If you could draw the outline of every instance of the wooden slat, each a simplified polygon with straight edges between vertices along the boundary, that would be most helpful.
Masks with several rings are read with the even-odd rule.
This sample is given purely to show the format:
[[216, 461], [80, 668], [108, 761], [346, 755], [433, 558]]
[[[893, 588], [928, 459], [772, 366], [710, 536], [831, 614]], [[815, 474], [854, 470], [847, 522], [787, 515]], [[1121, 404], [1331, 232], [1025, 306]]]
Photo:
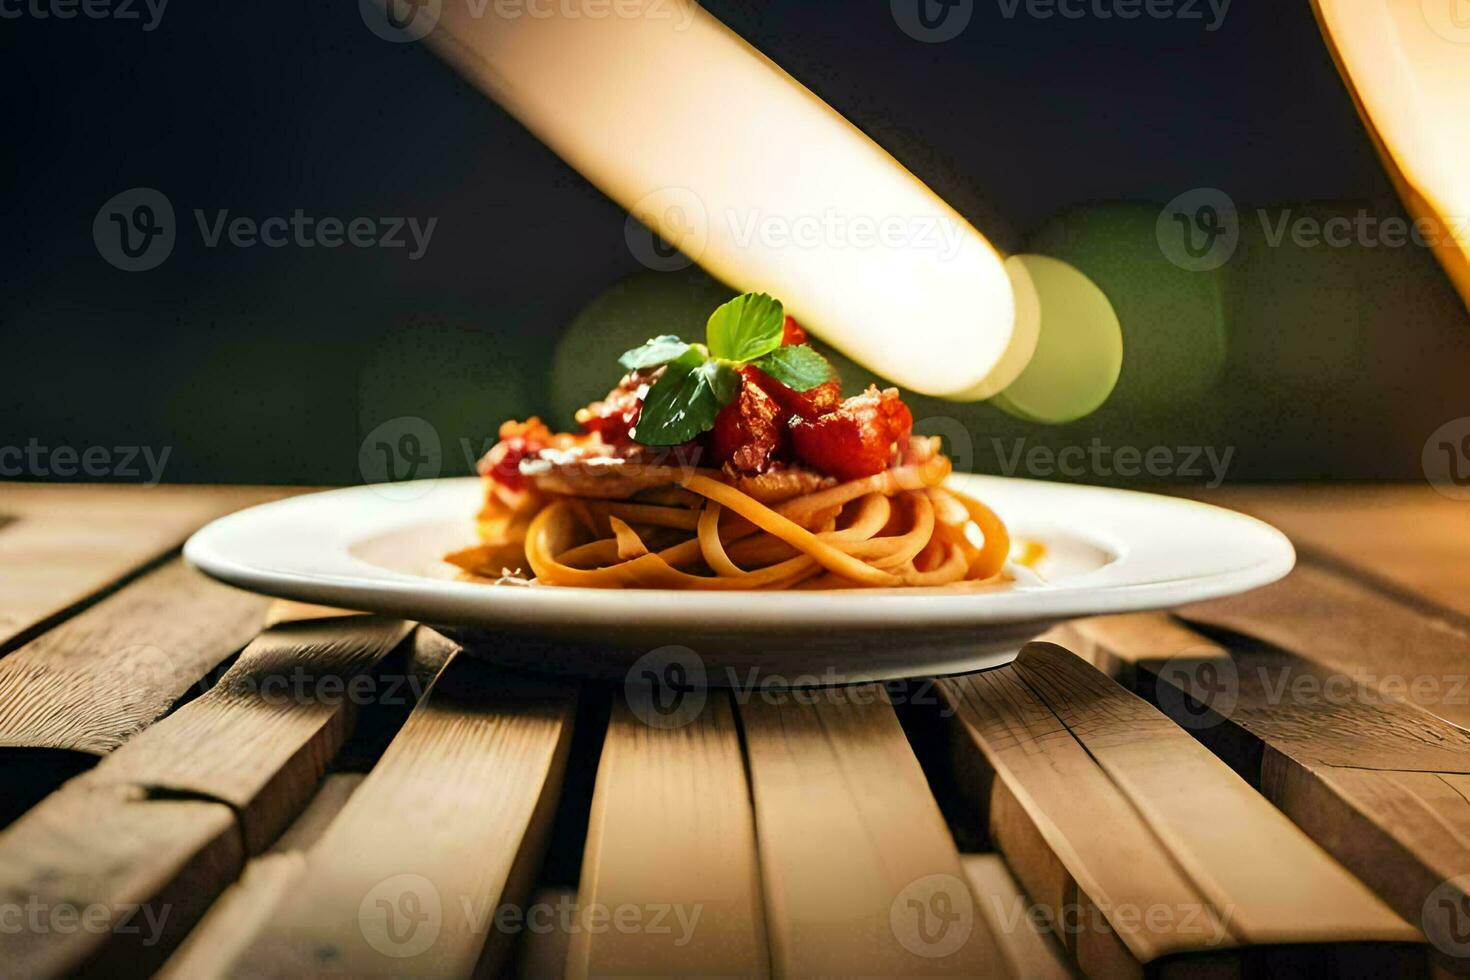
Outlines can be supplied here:
[[[1127, 974], [1148, 963], [1176, 953], [1225, 948], [1236, 944], [1223, 914], [1207, 903], [1142, 822], [1126, 796], [1113, 784], [1045, 703], [1025, 684], [1013, 667], [939, 682], [940, 691], [953, 708], [967, 738], [980, 750], [988, 767], [980, 770], [982, 780], [971, 787], [974, 803], [987, 813], [991, 836], [1029, 895], [1048, 910], [1052, 921], [1066, 924], [1069, 910], [1077, 925], [1062, 932], [1080, 968], [1090, 974]], [[1156, 906], [1178, 911], [1155, 923], [1134, 912]], [[1113, 922], [1106, 910], [1127, 910], [1130, 914]]]
[[1308, 485], [1276, 487], [1227, 487], [1198, 494], [1201, 499], [1252, 514], [1281, 528], [1302, 550], [1331, 559], [1465, 615], [1470, 615], [1470, 508], [1422, 483], [1399, 485]]
[[89, 974], [123, 977], [148, 976], [200, 916], [214, 896], [238, 875], [245, 853], [231, 809], [219, 802], [153, 799], [141, 788], [116, 786], [89, 788], [71, 784], [44, 800], [0, 836], [0, 906], [36, 915], [20, 931], [0, 930], [0, 977], [28, 977]]
[[1305, 563], [1279, 583], [1238, 596], [1185, 607], [1178, 612], [1186, 620], [1224, 628], [1259, 639], [1339, 671], [1354, 672], [1379, 686], [1394, 679], [1403, 682], [1404, 698], [1460, 727], [1470, 727], [1470, 627], [1428, 614], [1346, 575]]
[[229, 804], [238, 814], [248, 854], [261, 853], [311, 798], [327, 766], [349, 734], [359, 703], [369, 703], [376, 689], [367, 673], [407, 636], [412, 624], [386, 617], [358, 616], [279, 623], [257, 637], [213, 688], [122, 746], [82, 779], [95, 784], [134, 785], [168, 793], [207, 798]]
[[[988, 799], [992, 835], [1029, 893], [1062, 915], [1069, 902], [1082, 905], [1081, 927], [1065, 935], [1079, 965], [1086, 973], [1126, 973], [1165, 962], [1256, 962], [1277, 955], [1254, 947], [1311, 946], [1334, 962], [1365, 956], [1367, 944], [1412, 944], [1418, 934], [1179, 727], [1061, 647], [1029, 644], [1013, 667], [940, 683], [974, 747], [982, 754], [994, 777], [975, 791]], [[1399, 952], [1385, 947], [1381, 952], [1393, 961]]]
[[569, 976], [663, 975], [672, 976], [759, 976], [769, 974], [754, 827], [739, 736], [727, 696], [719, 691], [688, 725], [674, 728], [652, 727], [640, 719], [622, 698], [614, 707], [599, 764], [579, 891], [583, 915], [608, 919], [620, 908], [637, 927], [583, 929], [572, 935]]
[[[279, 624], [257, 638], [215, 688], [154, 725], [18, 820], [0, 839], [0, 870], [21, 874], [12, 887], [37, 889], [45, 899], [111, 907], [135, 900], [170, 909], [169, 934], [143, 947], [136, 934], [110, 933], [103, 936], [52, 929], [28, 933], [17, 942], [16, 961], [49, 972], [84, 968], [104, 956], [140, 970], [155, 967], [214, 897], [237, 876], [243, 856], [262, 850], [306, 803], [332, 754], [345, 738], [353, 715], [351, 702], [340, 695], [352, 678], [367, 670], [406, 635], [409, 625], [373, 616]], [[173, 823], [168, 841], [159, 844], [151, 822]], [[172, 891], [177, 880], [189, 881], [189, 892], [181, 897]], [[0, 933], [0, 962], [12, 939]]]
[[12, 520], [0, 530], [0, 655], [30, 638], [85, 600], [180, 546], [192, 531], [210, 520], [240, 508], [297, 492], [283, 488], [236, 488], [173, 486], [17, 484], [0, 482], [0, 511]]
[[162, 715], [212, 668], [239, 649], [258, 631], [270, 601], [211, 581], [177, 560], [147, 575], [62, 626], [0, 660], [0, 746], [70, 750], [105, 755]]
[[199, 685], [207, 673], [238, 650], [258, 632], [269, 600], [214, 583], [176, 560], [152, 572], [0, 660], [0, 761], [7, 774], [7, 792], [0, 795], [0, 828], [37, 801], [156, 720]]
[[844, 975], [1011, 975], [1013, 971], [996, 942], [986, 909], [973, 898], [951, 836], [882, 687], [864, 685], [780, 697], [763, 695], [741, 705], [756, 818], [773, 972], [785, 976]]
[[495, 931], [494, 917], [500, 905], [523, 903], [541, 856], [560, 785], [574, 715], [575, 693], [562, 686], [508, 675], [471, 658], [459, 655], [447, 665], [380, 761], [309, 855], [307, 875], [232, 968], [237, 976], [295, 976], [305, 972], [350, 976], [453, 975], [498, 971], [516, 936]]
[[[1221, 646], [1158, 614], [1083, 620], [1071, 625], [1077, 651], [1095, 661], [1131, 666], [1139, 688], [1169, 712], [1196, 711], [1190, 722], [1199, 737], [1224, 757], [1246, 761], [1265, 795], [1410, 921], [1433, 930], [1449, 925], [1426, 915], [1428, 898], [1444, 888], [1450, 908], [1467, 898], [1470, 865], [1470, 734], [1369, 684], [1281, 650], [1243, 640]], [[1208, 661], [1214, 666], [1212, 690], [1190, 682], [1197, 665]], [[1199, 696], [1213, 711], [1203, 718], [1185, 693]]]
[[1015, 965], [1017, 975], [1032, 980], [1067, 980], [1078, 975], [1057, 938], [1057, 928], [1039, 920], [1034, 904], [1022, 891], [1000, 854], [962, 854], [962, 864], [978, 901], [989, 909], [991, 919], [996, 925], [996, 939], [1004, 948], [1009, 961]]
[[316, 796], [293, 824], [266, 853], [249, 861], [239, 880], [228, 888], [217, 900], [156, 976], [156, 980], [191, 980], [222, 975], [228, 964], [248, 946], [307, 871], [305, 853], [324, 833], [364, 778], [357, 774], [334, 774], [326, 778]]

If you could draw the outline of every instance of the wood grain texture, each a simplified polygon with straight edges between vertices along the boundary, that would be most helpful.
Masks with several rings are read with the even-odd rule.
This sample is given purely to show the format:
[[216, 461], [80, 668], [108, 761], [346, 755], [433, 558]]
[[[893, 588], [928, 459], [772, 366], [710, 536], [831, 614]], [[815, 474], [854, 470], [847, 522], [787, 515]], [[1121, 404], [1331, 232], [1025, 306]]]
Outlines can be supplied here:
[[[1155, 709], [1067, 651], [1055, 645], [1032, 644], [1024, 648], [1015, 668], [1025, 682], [1037, 692], [1112, 782], [1122, 790], [1151, 831], [1215, 909], [1231, 912], [1231, 931], [1250, 945], [1367, 941], [1415, 942], [1418, 934], [1187, 733]], [[1270, 855], [1269, 860], [1241, 860], [1251, 852]]]
[[562, 686], [508, 675], [469, 657], [457, 656], [447, 665], [385, 753], [308, 856], [307, 874], [229, 971], [235, 976], [296, 976], [304, 972], [340, 976], [458, 975], [499, 971], [515, 937], [494, 919], [501, 906], [523, 904], [541, 855], [560, 786], [574, 716], [575, 693]]
[[1330, 570], [1304, 563], [1279, 583], [1234, 597], [1183, 607], [1178, 613], [1184, 620], [1227, 629], [1269, 643], [1341, 673], [1359, 676], [1377, 688], [1390, 683], [1403, 689], [1399, 696], [1461, 727], [1470, 727], [1470, 628], [1448, 618], [1432, 616], [1361, 582]]
[[579, 930], [571, 938], [569, 977], [640, 975], [697, 976], [761, 976], [769, 974], [754, 825], [739, 735], [727, 695], [714, 691], [703, 711], [686, 726], [667, 728], [649, 726], [621, 699], [614, 705], [598, 769], [579, 891], [584, 915], [625, 914], [638, 928]]
[[996, 942], [987, 909], [975, 902], [955, 846], [897, 718], [881, 687], [865, 685], [784, 696], [762, 696], [740, 705], [754, 802], [773, 972], [785, 976], [897, 975], [1006, 976], [1015, 972]]
[[[1210, 904], [1171, 858], [1128, 800], [1039, 696], [1028, 687], [1013, 666], [940, 682], [939, 688], [961, 724], [956, 752], [980, 752], [988, 779], [971, 787], [974, 803], [987, 813], [991, 837], [1028, 894], [1047, 910], [1050, 922], [1059, 923], [1067, 946], [1081, 969], [1089, 975], [1131, 975], [1147, 964], [1175, 954], [1226, 949], [1239, 944], [1226, 916]], [[1142, 912], [1155, 907], [1170, 910], [1168, 914], [1147, 920]]]
[[1319, 962], [1342, 962], [1372, 945], [1391, 960], [1414, 959], [1417, 933], [1188, 734], [1151, 707], [1069, 653], [1051, 644], [1031, 644], [1012, 668], [941, 683], [967, 733], [995, 775], [988, 788], [991, 834], [1028, 892], [1063, 916], [1073, 903], [1080, 926], [1065, 937], [1085, 973], [1126, 973], [1168, 962], [1244, 966], [1314, 950]]
[[1058, 940], [1056, 931], [1036, 914], [1034, 905], [1024, 893], [999, 854], [962, 854], [962, 864], [977, 900], [990, 909], [990, 919], [997, 924], [996, 939], [1004, 947], [1008, 960], [1016, 966], [1016, 975], [1031, 980], [1068, 980], [1079, 975]]
[[1321, 485], [1226, 487], [1197, 494], [1200, 499], [1249, 513], [1277, 526], [1309, 555], [1327, 557], [1367, 576], [1470, 616], [1470, 509], [1423, 483], [1404, 485]]
[[[1441, 937], [1470, 929], [1470, 844], [1470, 733], [1375, 687], [1281, 650], [1244, 640], [1219, 647], [1218, 676], [1225, 681], [1206, 726], [1197, 730], [1206, 743], [1254, 760], [1262, 793], [1409, 921]], [[1209, 643], [1160, 615], [1101, 619], [1073, 623], [1082, 653], [1134, 664], [1140, 688], [1171, 711], [1184, 703], [1191, 676], [1168, 653], [1172, 643]], [[1242, 742], [1255, 749], [1248, 754], [1232, 743]], [[1437, 894], [1446, 900], [1444, 905], [1430, 903]], [[1159, 627], [1150, 638], [1149, 623]]]
[[141, 789], [130, 787], [85, 788], [74, 783], [49, 797], [0, 836], [0, 906], [26, 914], [25, 929], [0, 929], [0, 977], [30, 977], [69, 975], [136, 977], [149, 976], [202, 914], [212, 898], [238, 875], [244, 856], [232, 811], [222, 804], [195, 800], [152, 799]]
[[179, 547], [190, 533], [210, 520], [229, 512], [297, 492], [286, 488], [33, 484], [0, 483], [0, 512], [12, 519], [0, 529], [0, 655], [19, 645], [91, 597]]
[[365, 777], [355, 774], [334, 774], [326, 778], [306, 809], [266, 853], [248, 861], [239, 879], [223, 892], [158, 973], [155, 980], [191, 980], [222, 975], [232, 960], [244, 951], [306, 873], [305, 853], [325, 832]]
[[248, 853], [261, 853], [302, 809], [349, 733], [359, 705], [370, 703], [379, 691], [368, 672], [406, 637], [413, 625], [386, 617], [354, 616], [279, 623], [254, 639], [215, 686], [122, 746], [82, 779], [94, 784], [143, 786], [152, 790], [218, 800], [237, 812]]
[[176, 560], [154, 571], [0, 661], [0, 746], [71, 750], [99, 755], [108, 753], [161, 716], [215, 666], [241, 648], [258, 632], [269, 600], [217, 584]]

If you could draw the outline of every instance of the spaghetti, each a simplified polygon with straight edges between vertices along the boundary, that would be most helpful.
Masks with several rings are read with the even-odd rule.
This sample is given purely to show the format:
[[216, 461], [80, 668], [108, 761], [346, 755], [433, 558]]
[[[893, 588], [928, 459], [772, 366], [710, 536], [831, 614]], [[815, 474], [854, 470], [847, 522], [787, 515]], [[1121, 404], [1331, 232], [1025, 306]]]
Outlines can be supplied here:
[[[622, 357], [630, 372], [608, 397], [577, 414], [583, 432], [554, 434], [537, 420], [503, 425], [500, 440], [480, 464], [488, 492], [477, 522], [481, 544], [445, 557], [475, 579], [600, 589], [763, 590], [967, 586], [1004, 580], [1012, 543], [1004, 522], [983, 503], [944, 485], [952, 467], [935, 440], [912, 436], [912, 417], [896, 392], [873, 389], [843, 401], [838, 383], [792, 319], [775, 320], [773, 345], [783, 355], [742, 364], [713, 358], [717, 333], [712, 316], [710, 349], [663, 336]], [[716, 396], [702, 420], [692, 371], [712, 377], [730, 369], [724, 401]], [[672, 378], [682, 385], [677, 413], [660, 419], [659, 385]], [[746, 337], [744, 350], [759, 349], [762, 339]], [[757, 319], [745, 308], [739, 328]], [[665, 357], [650, 368], [645, 359]]]

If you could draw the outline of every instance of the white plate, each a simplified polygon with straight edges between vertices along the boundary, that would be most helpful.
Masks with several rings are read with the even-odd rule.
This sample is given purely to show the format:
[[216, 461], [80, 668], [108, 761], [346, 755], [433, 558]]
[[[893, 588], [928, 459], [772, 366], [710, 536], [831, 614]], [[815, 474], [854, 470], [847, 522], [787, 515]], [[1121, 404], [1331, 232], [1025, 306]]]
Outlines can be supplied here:
[[749, 683], [753, 666], [770, 683], [829, 683], [976, 670], [1009, 662], [1018, 646], [1056, 621], [1081, 616], [1161, 608], [1242, 592], [1282, 578], [1294, 565], [1294, 549], [1283, 534], [1256, 519], [1196, 502], [1128, 491], [984, 476], [955, 475], [952, 484], [994, 507], [1018, 539], [1037, 539], [1048, 547], [1039, 576], [979, 591], [924, 589], [749, 593], [496, 586], [456, 581], [442, 554], [473, 543], [472, 519], [483, 494], [478, 478], [463, 478], [340, 489], [268, 503], [221, 518], [196, 533], [185, 546], [185, 557], [204, 572], [227, 583], [269, 595], [398, 616], [434, 625], [486, 655], [527, 666], [599, 676], [621, 676], [643, 655], [667, 659], [669, 646], [690, 648], [712, 684]]

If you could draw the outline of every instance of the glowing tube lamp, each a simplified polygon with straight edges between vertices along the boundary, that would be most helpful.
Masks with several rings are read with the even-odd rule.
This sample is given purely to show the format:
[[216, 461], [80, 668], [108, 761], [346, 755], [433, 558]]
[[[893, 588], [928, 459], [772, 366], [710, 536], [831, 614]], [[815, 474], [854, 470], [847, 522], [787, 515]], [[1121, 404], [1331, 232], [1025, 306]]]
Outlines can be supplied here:
[[1470, 0], [1312, 0], [1322, 32], [1397, 189], [1410, 213], [1422, 223], [1421, 237], [1427, 240], [1466, 302], [1470, 307]]
[[805, 325], [845, 354], [916, 392], [952, 398], [988, 398], [1021, 374], [1036, 346], [1036, 316], [1017, 315], [1015, 292], [1001, 254], [969, 223], [857, 128], [713, 17], [686, 0], [612, 0], [595, 6], [534, 0], [487, 0], [483, 5], [444, 1], [426, 41], [609, 196], [731, 287], [776, 294]]

